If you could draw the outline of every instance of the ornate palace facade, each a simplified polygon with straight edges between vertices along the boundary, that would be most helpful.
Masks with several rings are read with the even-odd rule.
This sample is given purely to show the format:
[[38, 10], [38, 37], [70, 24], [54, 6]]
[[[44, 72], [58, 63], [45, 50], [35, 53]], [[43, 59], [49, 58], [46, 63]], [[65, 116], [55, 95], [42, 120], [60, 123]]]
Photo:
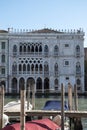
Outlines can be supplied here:
[[41, 30], [35, 30], [30, 31], [26, 30], [16, 30], [8, 29], [7, 31], [3, 30], [0, 30], [0, 78], [1, 84], [4, 84], [6, 93], [19, 93], [21, 85], [21, 83], [25, 85], [26, 91], [29, 85], [30, 85], [31, 90], [33, 85], [35, 91], [45, 92], [46, 91], [51, 91], [53, 90], [54, 92], [61, 91], [61, 83], [63, 83], [67, 92], [67, 88], [69, 81], [73, 87], [75, 83], [76, 85], [77, 83], [77, 88], [79, 92], [84, 92], [84, 33], [81, 29], [77, 30], [66, 31], [60, 31], [45, 28]]

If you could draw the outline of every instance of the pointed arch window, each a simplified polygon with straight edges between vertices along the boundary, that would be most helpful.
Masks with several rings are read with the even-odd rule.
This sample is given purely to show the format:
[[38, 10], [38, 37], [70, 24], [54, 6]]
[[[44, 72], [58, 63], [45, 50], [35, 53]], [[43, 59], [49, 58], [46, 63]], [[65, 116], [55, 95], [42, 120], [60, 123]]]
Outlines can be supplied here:
[[48, 62], [45, 62], [44, 67], [44, 74], [49, 74], [49, 67]]
[[15, 44], [13, 47], [13, 56], [16, 56], [17, 54], [17, 46]]
[[39, 68], [40, 73], [42, 73], [42, 63], [41, 65], [40, 63]]
[[28, 63], [27, 67], [27, 71], [29, 74], [30, 70], [30, 65]]
[[17, 74], [17, 63], [15, 61], [12, 66], [12, 74]]
[[26, 64], [23, 64], [23, 73], [26, 73]]
[[79, 57], [80, 57], [80, 46], [78, 44], [76, 47], [76, 56]]
[[55, 90], [58, 90], [58, 79], [55, 79], [54, 82]]
[[42, 52], [42, 46], [40, 44], [39, 48], [39, 52]]
[[77, 90], [81, 90], [81, 80], [79, 79], [76, 80], [77, 86]]
[[1, 58], [1, 62], [4, 63], [5, 63], [5, 55], [3, 54]]
[[19, 64], [19, 73], [22, 73], [22, 66], [23, 65]]
[[47, 45], [45, 45], [44, 50], [45, 57], [46, 56], [48, 56], [49, 50]]
[[34, 73], [34, 64], [32, 64], [31, 67], [31, 72]]
[[28, 46], [28, 53], [30, 53], [30, 46]]
[[35, 68], [36, 74], [38, 71], [38, 63], [37, 65], [36, 63]]
[[26, 52], [26, 46], [24, 44], [24, 55]]
[[21, 45], [19, 48], [19, 51], [21, 55], [23, 51], [23, 50]]
[[58, 56], [58, 52], [59, 50], [57, 45], [55, 45], [54, 48], [54, 56]]
[[35, 52], [38, 52], [38, 46], [35, 47]]
[[81, 74], [81, 67], [79, 62], [77, 62], [76, 65], [76, 74]]
[[34, 46], [32, 44], [31, 48], [31, 52], [34, 52]]
[[56, 77], [58, 74], [58, 65], [57, 62], [54, 66], [54, 71]]

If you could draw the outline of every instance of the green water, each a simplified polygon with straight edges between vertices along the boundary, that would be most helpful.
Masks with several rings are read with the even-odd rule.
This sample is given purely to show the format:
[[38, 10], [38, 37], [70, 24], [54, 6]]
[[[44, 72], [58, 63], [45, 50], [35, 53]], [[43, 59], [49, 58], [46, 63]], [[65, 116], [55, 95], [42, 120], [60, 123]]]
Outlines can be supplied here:
[[[49, 97], [45, 96], [47, 97], [41, 96], [43, 97], [36, 97], [35, 100], [35, 109], [42, 109], [44, 105], [47, 100], [55, 99], [58, 100], [56, 99], [60, 100], [62, 98], [58, 96], [47, 96]], [[83, 97], [78, 97], [78, 110], [86, 111], [87, 109], [87, 97], [81, 96]], [[16, 101], [20, 99], [21, 98], [17, 97], [6, 96], [4, 100], [5, 101], [4, 104], [5, 104], [11, 101]], [[83, 130], [87, 130], [87, 118], [82, 118]], [[65, 98], [66, 102], [68, 100], [66, 96]], [[74, 98], [73, 100], [73, 106], [74, 104]], [[31, 103], [31, 98], [30, 101]]]

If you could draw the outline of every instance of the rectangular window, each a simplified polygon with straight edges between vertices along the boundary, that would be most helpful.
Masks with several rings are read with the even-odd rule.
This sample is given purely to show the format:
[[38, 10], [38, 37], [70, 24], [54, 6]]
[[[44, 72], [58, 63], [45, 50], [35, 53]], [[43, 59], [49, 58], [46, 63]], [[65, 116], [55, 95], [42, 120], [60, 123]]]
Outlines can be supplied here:
[[69, 65], [69, 61], [65, 61], [65, 66], [68, 66]]
[[1, 70], [1, 74], [5, 74], [5, 68], [2, 68]]
[[2, 42], [1, 45], [1, 49], [5, 49], [5, 42]]
[[69, 47], [69, 44], [65, 44], [65, 47]]
[[69, 80], [69, 77], [66, 77], [66, 80]]

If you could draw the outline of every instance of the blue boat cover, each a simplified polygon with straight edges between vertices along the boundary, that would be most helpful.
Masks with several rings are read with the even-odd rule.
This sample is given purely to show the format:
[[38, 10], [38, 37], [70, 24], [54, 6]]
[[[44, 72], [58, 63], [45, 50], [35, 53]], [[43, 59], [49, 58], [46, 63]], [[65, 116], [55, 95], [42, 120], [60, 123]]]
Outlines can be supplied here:
[[[48, 100], [45, 104], [45, 105], [42, 110], [61, 110], [61, 101], [57, 100]], [[68, 110], [68, 104], [65, 100], [64, 105], [64, 110]]]

